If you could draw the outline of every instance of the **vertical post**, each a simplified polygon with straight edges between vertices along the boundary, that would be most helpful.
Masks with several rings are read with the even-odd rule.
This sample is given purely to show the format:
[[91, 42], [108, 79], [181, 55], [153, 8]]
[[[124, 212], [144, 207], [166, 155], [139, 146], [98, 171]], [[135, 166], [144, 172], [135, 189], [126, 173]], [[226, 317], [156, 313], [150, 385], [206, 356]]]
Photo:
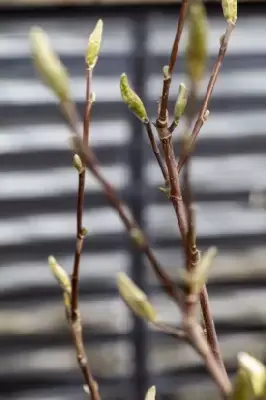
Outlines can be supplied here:
[[[144, 179], [143, 175], [144, 165], [144, 145], [143, 128], [140, 121], [136, 117], [131, 115], [132, 139], [129, 145], [129, 162], [131, 171], [130, 205], [134, 216], [142, 229], [144, 228], [143, 213], [145, 205], [144, 190], [143, 191]], [[134, 317], [133, 339], [134, 345], [135, 360], [134, 383], [135, 393], [132, 394], [134, 399], [144, 399], [147, 389], [149, 381], [147, 367], [147, 329], [145, 324], [139, 317]], [[134, 29], [135, 51], [132, 58], [134, 75], [132, 83], [137, 94], [145, 101], [144, 96], [145, 68], [145, 49], [144, 49], [146, 37], [146, 14], [142, 12], [136, 12], [134, 19]], [[145, 274], [145, 269], [143, 256], [139, 250], [132, 246], [130, 250], [131, 252], [131, 275], [133, 280], [142, 290], [146, 291]]]

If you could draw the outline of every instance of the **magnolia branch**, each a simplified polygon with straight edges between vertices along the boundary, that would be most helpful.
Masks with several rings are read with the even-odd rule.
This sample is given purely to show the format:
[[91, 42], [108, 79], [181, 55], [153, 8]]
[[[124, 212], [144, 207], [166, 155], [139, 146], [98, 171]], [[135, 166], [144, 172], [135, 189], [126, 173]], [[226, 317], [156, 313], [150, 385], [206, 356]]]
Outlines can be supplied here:
[[168, 69], [165, 73], [165, 78], [163, 82], [163, 86], [161, 99], [160, 106], [160, 114], [159, 119], [164, 122], [167, 118], [168, 103], [169, 93], [170, 88], [172, 79], [172, 74], [176, 61], [178, 53], [180, 41], [184, 25], [188, 7], [188, 0], [182, 0], [178, 22], [177, 27], [176, 34], [173, 45], [170, 58]]
[[[76, 349], [77, 359], [86, 384], [89, 390], [88, 395], [93, 400], [100, 400], [100, 397], [97, 384], [93, 377], [86, 355], [83, 340], [83, 330], [78, 305], [79, 272], [80, 266], [80, 262], [84, 239], [86, 233], [86, 229], [83, 226], [84, 192], [85, 194], [85, 176], [86, 172], [85, 165], [81, 165], [80, 168], [77, 164], [77, 169], [79, 174], [78, 183], [77, 214], [76, 213], [77, 225], [77, 232], [73, 271], [71, 281], [72, 294], [71, 299], [71, 315], [70, 320], [71, 330]], [[89, 136], [90, 116], [92, 104], [91, 92], [92, 76], [92, 68], [87, 68], [86, 87], [86, 97], [83, 130], [83, 143], [87, 145], [88, 144]]]
[[[207, 89], [199, 115], [196, 121], [193, 129], [191, 135], [190, 142], [189, 151], [192, 151], [194, 145], [197, 137], [206, 119], [206, 113], [208, 109], [208, 105], [216, 82], [218, 77], [219, 72], [224, 58], [227, 50], [229, 41], [232, 33], [235, 27], [235, 23], [229, 21], [227, 27], [225, 34], [222, 36], [218, 56], [212, 71], [210, 79], [208, 84]], [[187, 153], [180, 158], [178, 165], [178, 171], [179, 173], [187, 159]]]

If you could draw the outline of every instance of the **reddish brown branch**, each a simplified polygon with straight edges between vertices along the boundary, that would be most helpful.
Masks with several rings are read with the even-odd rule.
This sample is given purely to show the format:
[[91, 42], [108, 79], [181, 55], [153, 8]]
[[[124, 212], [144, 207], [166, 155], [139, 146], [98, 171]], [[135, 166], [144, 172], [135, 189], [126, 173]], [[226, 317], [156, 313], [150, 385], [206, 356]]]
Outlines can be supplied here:
[[[228, 22], [227, 28], [225, 33], [222, 37], [219, 51], [217, 59], [213, 68], [211, 76], [208, 84], [207, 89], [199, 115], [196, 121], [191, 135], [190, 150], [191, 151], [201, 128], [205, 121], [205, 115], [208, 108], [209, 101], [211, 97], [220, 69], [227, 50], [228, 45], [230, 37], [234, 29], [235, 24], [231, 22]], [[179, 173], [187, 158], [187, 153], [180, 158], [178, 165], [178, 171]]]
[[168, 172], [170, 189], [169, 193], [169, 197], [173, 205], [177, 218], [182, 241], [184, 246], [186, 245], [187, 225], [187, 221], [186, 212], [183, 201], [180, 187], [179, 183], [179, 179], [173, 147], [172, 136], [169, 131], [166, 124], [162, 124], [158, 119], [157, 121], [157, 130], [162, 146], [165, 160]]
[[166, 182], [168, 182], [169, 177], [168, 176], [168, 172], [165, 166], [164, 160], [162, 159], [159, 148], [157, 144], [152, 130], [152, 126], [149, 120], [144, 122], [145, 129], [146, 129], [151, 146], [152, 149], [156, 159], [160, 168], [165, 181]]
[[[181, 157], [186, 154], [187, 158], [185, 163], [183, 172], [184, 192], [183, 196], [187, 211], [188, 223], [187, 248], [186, 249], [186, 269], [194, 269], [200, 260], [200, 253], [197, 247], [193, 208], [192, 207], [192, 198], [190, 178], [190, 157], [191, 153], [187, 152], [187, 133], [191, 127], [194, 116], [196, 99], [197, 88], [192, 84], [186, 111], [187, 117], [186, 130], [184, 134], [183, 145]], [[227, 375], [222, 357], [214, 323], [211, 310], [208, 293], [208, 292], [205, 284], [200, 294], [200, 302], [207, 341], [215, 358], [220, 365], [226, 377]]]
[[168, 102], [170, 86], [171, 86], [172, 74], [176, 61], [178, 53], [180, 41], [183, 29], [188, 7], [188, 0], [182, 0], [182, 1], [177, 27], [176, 34], [173, 45], [170, 58], [168, 71], [163, 81], [163, 86], [161, 100], [160, 104], [159, 119], [162, 121], [166, 121], [167, 117]]
[[134, 241], [144, 253], [148, 259], [159, 281], [166, 292], [176, 302], [182, 307], [183, 301], [182, 292], [177, 289], [171, 279], [161, 266], [149, 246], [146, 238], [135, 220], [128, 216], [124, 205], [119, 198], [115, 190], [106, 180], [101, 173], [97, 163], [97, 161], [91, 149], [87, 146], [83, 144], [78, 134], [72, 137], [72, 144], [74, 149], [92, 174], [102, 186], [104, 193], [110, 204], [117, 212], [126, 229], [130, 236], [136, 231], [139, 236], [139, 240]]
[[[97, 384], [93, 377], [89, 363], [87, 359], [83, 341], [82, 323], [81, 322], [78, 304], [79, 274], [81, 254], [85, 235], [85, 230], [83, 226], [83, 216], [85, 187], [85, 177], [86, 171], [85, 166], [79, 173], [77, 207], [77, 211], [76, 215], [77, 223], [76, 244], [75, 251], [73, 272], [71, 282], [72, 289], [71, 304], [71, 315], [69, 321], [76, 351], [76, 355], [78, 363], [89, 391], [88, 395], [93, 400], [100, 400], [100, 397]], [[86, 97], [83, 130], [83, 143], [87, 145], [88, 144], [89, 136], [90, 116], [92, 103], [91, 96], [92, 70], [88, 68], [86, 80]], [[75, 130], [76, 118], [72, 124]]]
[[[76, 319], [78, 307], [78, 296], [79, 274], [79, 270], [81, 254], [83, 246], [84, 238], [83, 215], [84, 204], [85, 182], [85, 178], [86, 170], [85, 168], [79, 173], [78, 192], [77, 205], [77, 209], [76, 220], [77, 218], [76, 244], [74, 262], [73, 272], [72, 277], [72, 293], [71, 312], [72, 322]], [[91, 102], [91, 93], [92, 71], [91, 69], [88, 69], [86, 79], [86, 97], [84, 117], [83, 132], [83, 143], [88, 144], [89, 135], [90, 115], [92, 103]]]

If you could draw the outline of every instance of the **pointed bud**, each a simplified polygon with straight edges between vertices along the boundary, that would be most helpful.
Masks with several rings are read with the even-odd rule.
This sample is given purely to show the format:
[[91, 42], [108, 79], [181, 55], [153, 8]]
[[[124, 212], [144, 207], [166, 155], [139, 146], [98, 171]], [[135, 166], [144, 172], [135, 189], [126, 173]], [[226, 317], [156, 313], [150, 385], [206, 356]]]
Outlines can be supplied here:
[[163, 67], [163, 73], [164, 79], [168, 79], [169, 77], [169, 66], [167, 65]]
[[252, 397], [259, 397], [263, 396], [264, 389], [266, 382], [266, 369], [264, 365], [256, 359], [248, 354], [243, 352], [238, 354], [238, 359], [239, 369], [246, 372], [246, 375], [251, 386], [252, 392], [253, 393]]
[[148, 119], [147, 115], [146, 110], [142, 101], [139, 97], [129, 85], [127, 75], [123, 73], [120, 78], [120, 88], [121, 96], [123, 100], [127, 105], [129, 108], [138, 118], [144, 122]]
[[86, 62], [89, 68], [94, 68], [97, 62], [102, 40], [103, 22], [100, 18], [96, 24], [96, 25], [89, 38], [88, 44], [86, 52]]
[[188, 40], [188, 44], [186, 52], [187, 69], [191, 79], [195, 84], [203, 78], [205, 71], [207, 59], [207, 20], [206, 13], [204, 5], [202, 1], [198, 1], [190, 4], [188, 11], [188, 21], [189, 27]]
[[93, 103], [96, 101], [96, 96], [95, 92], [92, 92], [90, 95], [90, 102]]
[[147, 392], [146, 397], [145, 395], [145, 400], [155, 400], [156, 396], [156, 388], [157, 387], [153, 386], [152, 387], [151, 386]]
[[63, 300], [66, 312], [68, 317], [70, 316], [71, 308], [71, 295], [65, 291], [64, 290], [63, 296]]
[[222, 5], [224, 17], [227, 21], [227, 22], [236, 23], [237, 19], [237, 15], [238, 1], [236, 0], [222, 0]]
[[181, 117], [185, 110], [187, 104], [188, 96], [186, 87], [184, 83], [181, 83], [179, 86], [178, 98], [177, 99], [174, 110], [174, 120], [176, 124], [177, 125], [178, 125], [180, 117]]
[[65, 270], [58, 264], [56, 260], [53, 256], [49, 256], [48, 259], [48, 263], [50, 267], [50, 269], [52, 273], [62, 288], [64, 292], [66, 292], [69, 296], [71, 293], [71, 284], [69, 276]]
[[165, 194], [166, 194], [168, 198], [170, 195], [170, 189], [169, 187], [165, 187], [161, 186], [157, 188], [160, 189], [158, 190]]
[[69, 80], [67, 72], [65, 68], [61, 62], [59, 58], [53, 50], [50, 43], [48, 36], [45, 31], [38, 27], [33, 27], [30, 31], [29, 36], [30, 46], [33, 60], [35, 67], [39, 74], [44, 84], [48, 86], [54, 93], [61, 102], [65, 102], [71, 100]]
[[83, 172], [84, 168], [81, 160], [78, 154], [75, 154], [73, 158], [73, 165], [74, 167], [78, 172], [80, 174]]
[[209, 271], [213, 260], [217, 253], [217, 249], [214, 247], [210, 247], [203, 255], [200, 261], [195, 268], [191, 271], [185, 271], [184, 274], [184, 278], [192, 293], [196, 294], [200, 293], [200, 292], [202, 288], [206, 283], [208, 278]]
[[131, 310], [137, 315], [147, 321], [154, 322], [156, 319], [156, 313], [152, 305], [149, 301], [145, 293], [139, 288], [135, 284], [125, 273], [118, 273], [117, 284], [119, 291], [120, 295], [126, 303]]
[[143, 233], [140, 229], [136, 228], [132, 228], [134, 229], [131, 229], [130, 234], [131, 239], [139, 246], [141, 246], [145, 245], [146, 241]]

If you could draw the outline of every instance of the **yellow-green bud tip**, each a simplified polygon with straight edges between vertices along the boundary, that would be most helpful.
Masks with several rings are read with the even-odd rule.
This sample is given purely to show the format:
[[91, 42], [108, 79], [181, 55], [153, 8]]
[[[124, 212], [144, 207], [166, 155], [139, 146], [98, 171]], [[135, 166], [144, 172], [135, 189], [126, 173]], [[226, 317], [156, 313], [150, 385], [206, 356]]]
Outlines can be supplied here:
[[224, 17], [227, 21], [232, 23], [236, 23], [237, 19], [237, 15], [238, 1], [236, 0], [222, 0], [222, 5]]
[[184, 112], [186, 107], [187, 103], [188, 96], [186, 87], [184, 83], [182, 83], [179, 85], [179, 89], [178, 96], [175, 106], [174, 113], [174, 119], [176, 123], [177, 125], [178, 123], [180, 118]]
[[55, 259], [52, 255], [48, 257], [48, 262], [49, 266], [54, 267], [57, 263], [56, 259]]
[[118, 274], [117, 280], [117, 284], [119, 291], [120, 295], [132, 311], [137, 315], [141, 317], [147, 321], [154, 322], [157, 317], [156, 313], [152, 305], [149, 301], [145, 293], [129, 278], [126, 274], [122, 272]]
[[86, 56], [86, 62], [89, 68], [94, 68], [97, 62], [102, 40], [103, 24], [103, 23], [102, 19], [99, 19], [96, 24], [94, 29], [89, 37], [88, 46], [87, 45]]
[[32, 27], [29, 33], [29, 39], [31, 52], [33, 60], [35, 67], [39, 74], [44, 84], [48, 86], [51, 89], [61, 102], [69, 101], [71, 98], [69, 81], [67, 72], [56, 53], [53, 50], [48, 36], [45, 31], [38, 27]]
[[156, 388], [157, 387], [153, 386], [152, 387], [151, 386], [147, 392], [146, 397], [145, 395], [145, 400], [155, 400], [156, 394]]
[[75, 154], [73, 158], [73, 164], [74, 168], [78, 171], [79, 174], [82, 173], [83, 169], [83, 165], [81, 160], [78, 154]]
[[120, 88], [121, 96], [123, 100], [127, 105], [132, 112], [143, 122], [148, 119], [145, 107], [141, 99], [140, 98], [134, 91], [130, 86], [128, 81], [127, 74], [123, 73], [120, 78]]

